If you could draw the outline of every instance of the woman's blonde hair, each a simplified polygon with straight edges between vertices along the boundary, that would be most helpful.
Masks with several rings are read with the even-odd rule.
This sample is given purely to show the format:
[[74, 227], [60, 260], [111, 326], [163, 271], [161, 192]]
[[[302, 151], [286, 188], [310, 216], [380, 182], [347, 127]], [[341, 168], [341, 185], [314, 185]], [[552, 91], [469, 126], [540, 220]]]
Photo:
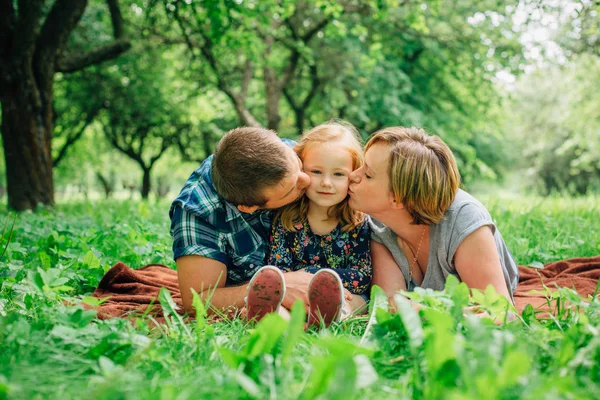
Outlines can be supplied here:
[[[352, 171], [361, 167], [363, 163], [363, 153], [358, 133], [352, 125], [343, 121], [332, 121], [317, 126], [302, 135], [299, 141], [293, 148], [301, 160], [303, 160], [307, 150], [313, 145], [326, 143], [337, 143], [350, 153], [352, 161]], [[289, 231], [296, 231], [295, 225], [306, 222], [309, 208], [309, 199], [304, 195], [297, 201], [283, 208], [277, 213], [275, 220], [280, 219], [284, 228]], [[343, 201], [330, 208], [328, 212], [328, 217], [339, 220], [342, 226], [342, 231], [350, 231], [363, 222], [364, 218], [364, 214], [358, 211], [351, 209], [348, 204], [348, 196]]]
[[413, 224], [423, 224], [427, 225], [440, 222], [453, 201], [460, 184], [460, 176], [453, 153], [447, 145], [437, 136], [428, 135], [423, 129], [416, 128], [393, 127], [380, 130], [371, 137], [365, 147], [365, 152], [376, 143], [382, 142], [388, 145], [390, 157], [388, 169], [390, 180], [390, 189], [394, 195], [397, 202], [402, 203], [413, 219]]

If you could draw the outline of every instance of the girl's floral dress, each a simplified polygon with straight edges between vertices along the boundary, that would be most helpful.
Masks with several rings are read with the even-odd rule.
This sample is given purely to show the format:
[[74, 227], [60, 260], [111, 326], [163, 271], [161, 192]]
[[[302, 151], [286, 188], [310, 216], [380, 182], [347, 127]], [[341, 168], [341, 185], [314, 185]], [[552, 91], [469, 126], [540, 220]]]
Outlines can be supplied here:
[[371, 282], [372, 272], [370, 249], [370, 230], [366, 219], [354, 229], [348, 232], [343, 232], [339, 225], [327, 235], [316, 235], [310, 228], [308, 221], [295, 226], [296, 232], [287, 231], [278, 220], [273, 223], [270, 239], [270, 253], [267, 259], [267, 264], [276, 266], [282, 270], [288, 272], [303, 269], [310, 273], [315, 273], [322, 268], [330, 268], [335, 270], [339, 275], [344, 285], [351, 293], [364, 296], [368, 291]]

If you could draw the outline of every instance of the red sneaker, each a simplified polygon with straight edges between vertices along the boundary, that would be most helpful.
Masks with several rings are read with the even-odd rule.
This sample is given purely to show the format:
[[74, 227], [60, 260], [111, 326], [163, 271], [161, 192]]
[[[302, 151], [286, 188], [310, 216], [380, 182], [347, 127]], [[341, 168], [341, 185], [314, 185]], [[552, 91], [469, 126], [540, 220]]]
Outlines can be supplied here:
[[334, 270], [328, 269], [321, 269], [314, 275], [309, 284], [308, 291], [309, 308], [308, 325], [318, 325], [322, 321], [327, 327], [334, 321], [339, 321], [343, 306], [344, 296], [343, 285], [339, 276]]
[[285, 295], [285, 283], [283, 274], [277, 267], [271, 266], [264, 266], [256, 272], [250, 281], [247, 287], [246, 305], [247, 313], [247, 319], [259, 321], [268, 313], [277, 311], [283, 300]]

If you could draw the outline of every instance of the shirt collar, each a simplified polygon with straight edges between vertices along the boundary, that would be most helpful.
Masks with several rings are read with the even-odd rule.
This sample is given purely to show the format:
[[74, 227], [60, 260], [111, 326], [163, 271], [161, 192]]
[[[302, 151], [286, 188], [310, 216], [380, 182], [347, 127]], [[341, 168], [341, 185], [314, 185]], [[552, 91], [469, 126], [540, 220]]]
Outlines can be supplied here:
[[231, 203], [227, 201], [223, 200], [223, 202], [226, 214], [226, 222], [229, 222], [237, 218], [242, 217], [242, 214], [240, 210], [235, 206]]

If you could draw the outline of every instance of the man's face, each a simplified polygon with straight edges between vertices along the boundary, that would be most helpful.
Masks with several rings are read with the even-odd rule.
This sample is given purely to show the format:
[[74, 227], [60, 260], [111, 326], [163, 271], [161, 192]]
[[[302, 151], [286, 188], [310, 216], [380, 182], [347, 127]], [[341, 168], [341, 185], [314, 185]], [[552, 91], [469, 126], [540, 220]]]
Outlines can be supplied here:
[[266, 188], [264, 192], [267, 202], [261, 209], [274, 209], [282, 207], [300, 198], [305, 192], [310, 183], [310, 178], [303, 170], [302, 162], [293, 150], [293, 149], [282, 143], [286, 149], [288, 156], [287, 160], [289, 164], [288, 168], [290, 172], [279, 184]]

